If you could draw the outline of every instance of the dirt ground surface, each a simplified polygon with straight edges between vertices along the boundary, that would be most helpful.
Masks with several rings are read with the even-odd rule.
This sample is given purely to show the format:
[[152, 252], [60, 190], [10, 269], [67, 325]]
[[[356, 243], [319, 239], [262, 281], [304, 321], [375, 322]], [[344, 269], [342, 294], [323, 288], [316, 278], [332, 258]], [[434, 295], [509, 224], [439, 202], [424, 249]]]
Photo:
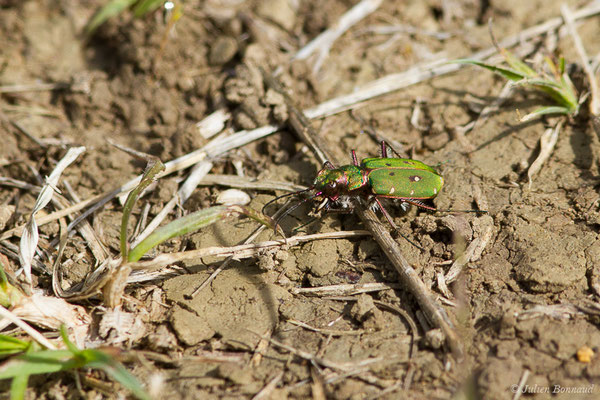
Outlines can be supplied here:
[[[514, 398], [600, 398], [600, 266], [599, 137], [593, 130], [585, 103], [578, 116], [565, 121], [551, 155], [529, 185], [527, 169], [540, 153], [539, 137], [558, 122], [557, 116], [521, 123], [518, 118], [548, 101], [532, 91], [516, 89], [484, 123], [462, 136], [461, 129], [498, 98], [505, 81], [487, 71], [468, 66], [455, 73], [440, 76], [358, 105], [352, 110], [312, 121], [340, 163], [349, 163], [352, 148], [360, 158], [379, 156], [380, 143], [367, 133], [372, 130], [391, 143], [400, 155], [435, 165], [446, 184], [431, 204], [441, 209], [470, 209], [485, 206], [490, 213], [433, 213], [391, 205], [387, 208], [401, 232], [423, 249], [394, 234], [405, 256], [449, 316], [465, 348], [464, 358], [457, 360], [445, 344], [443, 334], [427, 321], [413, 296], [402, 285], [380, 247], [369, 236], [312, 241], [229, 262], [207, 286], [197, 290], [222, 264], [224, 257], [202, 257], [145, 275], [135, 270], [116, 309], [130, 324], [104, 326], [102, 316], [115, 311], [100, 292], [85, 300], [69, 299], [92, 317], [84, 346], [111, 345], [133, 356], [125, 363], [157, 399], [215, 399], [273, 398], [389, 399]], [[83, 35], [85, 25], [102, 1], [1, 1], [0, 6], [0, 136], [0, 232], [24, 225], [33, 207], [39, 187], [71, 146], [86, 146], [86, 151], [63, 172], [58, 188], [70, 205], [113, 189], [142, 173], [146, 163], [116, 148], [109, 141], [159, 157], [164, 163], [203, 147], [207, 142], [196, 124], [218, 109], [230, 114], [222, 135], [286, 121], [287, 110], [279, 95], [265, 86], [261, 70], [274, 71], [300, 108], [312, 107], [384, 76], [440, 59], [467, 57], [492, 45], [488, 29], [489, 18], [498, 41], [561, 15], [559, 1], [387, 1], [337, 39], [318, 71], [315, 59], [293, 60], [294, 54], [358, 2], [349, 0], [212, 0], [183, 2], [183, 15], [172, 28], [161, 10], [136, 19], [128, 12], [106, 22], [90, 38]], [[321, 165], [287, 127], [276, 133], [215, 158], [210, 173], [310, 185]], [[77, 388], [73, 374], [62, 373], [32, 380], [26, 398], [116, 398], [127, 393], [98, 372], [80, 374], [82, 389]], [[252, 219], [232, 218], [160, 245], [148, 255], [243, 243], [258, 226]], [[318, 233], [364, 229], [355, 214], [329, 213], [309, 224], [311, 207], [308, 202], [280, 221], [286, 235]], [[66, 290], [83, 281], [99, 265], [98, 252], [75, 230], [61, 258], [62, 289]], [[552, 33], [536, 37], [526, 59], [535, 65], [544, 56], [564, 55], [580, 94], [589, 90], [570, 35]], [[122, 203], [114, 198], [86, 219], [108, 257], [118, 258]], [[132, 220], [153, 219], [171, 199], [190, 172], [188, 168], [166, 176], [135, 205]], [[51, 273], [61, 229], [58, 220], [39, 226], [42, 255], [34, 266], [34, 287], [53, 297]], [[227, 186], [202, 184], [166, 220], [212, 205]], [[583, 19], [577, 27], [589, 55], [600, 53], [600, 16]], [[485, 244], [452, 282], [444, 282], [452, 264], [474, 239]], [[19, 232], [1, 241], [10, 276], [18, 271]], [[282, 191], [246, 190], [256, 211]], [[279, 239], [271, 230], [264, 230], [255, 241]], [[572, 11], [586, 5], [587, 1], [566, 1]], [[10, 86], [28, 84], [35, 88], [16, 92]], [[6, 178], [34, 185], [24, 188]], [[51, 204], [41, 214], [52, 212], [59, 205]], [[59, 83], [52, 91], [40, 84]], [[329, 291], [302, 291], [333, 286]], [[384, 31], [381, 27], [412, 28]]]

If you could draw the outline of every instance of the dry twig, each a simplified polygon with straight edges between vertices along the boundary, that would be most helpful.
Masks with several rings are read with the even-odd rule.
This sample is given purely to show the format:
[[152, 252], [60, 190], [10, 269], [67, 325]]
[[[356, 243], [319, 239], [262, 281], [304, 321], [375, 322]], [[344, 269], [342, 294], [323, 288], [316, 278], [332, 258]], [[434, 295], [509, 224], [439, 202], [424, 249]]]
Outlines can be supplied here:
[[236, 259], [241, 259], [255, 256], [261, 250], [275, 247], [286, 246], [291, 246], [310, 241], [328, 239], [347, 238], [368, 235], [370, 232], [359, 230], [354, 231], [340, 232], [330, 232], [310, 235], [296, 236], [289, 238], [274, 240], [253, 244], [246, 244], [229, 247], [208, 247], [200, 249], [175, 253], [162, 254], [151, 260], [135, 262], [129, 264], [134, 270], [138, 270], [142, 269], [146, 270], [160, 268], [167, 265], [182, 261], [201, 258], [211, 256], [232, 256]]
[[[452, 323], [443, 308], [437, 303], [429, 290], [412, 267], [406, 260], [402, 254], [399, 246], [380, 222], [373, 211], [367, 208], [359, 201], [355, 201], [357, 208], [357, 214], [381, 247], [399, 274], [401, 281], [416, 299], [429, 321], [444, 332], [448, 345], [458, 361], [463, 358], [463, 348], [459, 338], [453, 327]], [[294, 103], [274, 77], [264, 76], [268, 86], [282, 94], [286, 101], [290, 117], [289, 122], [297, 136], [310, 148], [321, 163], [330, 161], [336, 164], [336, 160], [331, 153], [327, 151], [323, 141], [310, 124], [304, 114], [295, 107]]]
[[362, 0], [343, 15], [341, 17], [334, 26], [323, 32], [295, 54], [295, 59], [306, 59], [315, 51], [319, 51], [318, 57], [313, 66], [313, 74], [318, 71], [328, 54], [331, 47], [335, 41], [339, 37], [352, 26], [377, 9], [383, 0]]
[[575, 17], [573, 13], [569, 8], [567, 4], [561, 4], [561, 12], [570, 35], [573, 39], [578, 55], [579, 55], [582, 67], [588, 78], [591, 93], [590, 108], [590, 112], [595, 116], [600, 116], [600, 94], [597, 80], [590, 64], [590, 60], [586, 52], [581, 39], [575, 27]]

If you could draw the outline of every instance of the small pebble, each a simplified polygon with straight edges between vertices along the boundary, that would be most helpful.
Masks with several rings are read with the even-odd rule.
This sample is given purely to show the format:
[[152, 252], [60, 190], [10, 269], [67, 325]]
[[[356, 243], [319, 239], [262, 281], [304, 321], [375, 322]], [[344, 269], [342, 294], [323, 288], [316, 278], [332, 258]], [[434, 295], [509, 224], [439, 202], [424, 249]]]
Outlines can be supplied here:
[[210, 50], [209, 57], [209, 63], [212, 65], [221, 65], [225, 64], [233, 59], [236, 54], [238, 50], [238, 46], [237, 42], [234, 38], [227, 36], [222, 36], [217, 38]]
[[229, 189], [220, 193], [215, 201], [219, 204], [228, 205], [245, 205], [249, 203], [251, 199], [249, 195], [241, 190], [235, 189]]

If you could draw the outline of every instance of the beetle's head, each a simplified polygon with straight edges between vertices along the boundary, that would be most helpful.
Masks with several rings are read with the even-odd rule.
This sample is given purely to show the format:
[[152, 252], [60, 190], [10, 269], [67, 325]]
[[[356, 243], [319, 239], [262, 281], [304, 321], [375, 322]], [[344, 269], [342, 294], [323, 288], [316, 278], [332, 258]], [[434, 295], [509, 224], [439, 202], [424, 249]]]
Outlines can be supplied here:
[[348, 184], [348, 179], [346, 173], [340, 169], [333, 169], [323, 168], [316, 177], [313, 185], [318, 194], [319, 195], [328, 199], [334, 201], [342, 194], [346, 191]]

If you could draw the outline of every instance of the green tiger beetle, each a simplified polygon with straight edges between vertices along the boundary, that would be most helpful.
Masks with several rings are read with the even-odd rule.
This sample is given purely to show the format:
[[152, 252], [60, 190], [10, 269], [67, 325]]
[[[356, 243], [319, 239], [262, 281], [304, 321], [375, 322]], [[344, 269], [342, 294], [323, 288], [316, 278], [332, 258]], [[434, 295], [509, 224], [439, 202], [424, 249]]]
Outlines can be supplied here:
[[[433, 199], [438, 195], [444, 184], [444, 179], [434, 168], [416, 160], [400, 158], [387, 158], [387, 145], [382, 140], [381, 145], [381, 157], [365, 158], [359, 163], [356, 152], [352, 150], [352, 164], [335, 167], [331, 162], [326, 161], [310, 187], [304, 190], [280, 196], [267, 203], [265, 208], [272, 202], [284, 197], [301, 194], [305, 192], [314, 191], [313, 195], [296, 204], [279, 217], [276, 223], [303, 203], [312, 199], [323, 199], [315, 211], [325, 210], [329, 211], [352, 212], [352, 204], [348, 199], [356, 197], [361, 197], [368, 200], [370, 205], [380, 209], [393, 228], [412, 244], [419, 248], [401, 233], [382, 204], [380, 199], [385, 198], [401, 200], [404, 208], [408, 203], [430, 211], [439, 211], [437, 208], [424, 204], [422, 200]], [[443, 210], [450, 212], [467, 212], [488, 213], [483, 210]], [[339, 207], [332, 209], [332, 204]]]

